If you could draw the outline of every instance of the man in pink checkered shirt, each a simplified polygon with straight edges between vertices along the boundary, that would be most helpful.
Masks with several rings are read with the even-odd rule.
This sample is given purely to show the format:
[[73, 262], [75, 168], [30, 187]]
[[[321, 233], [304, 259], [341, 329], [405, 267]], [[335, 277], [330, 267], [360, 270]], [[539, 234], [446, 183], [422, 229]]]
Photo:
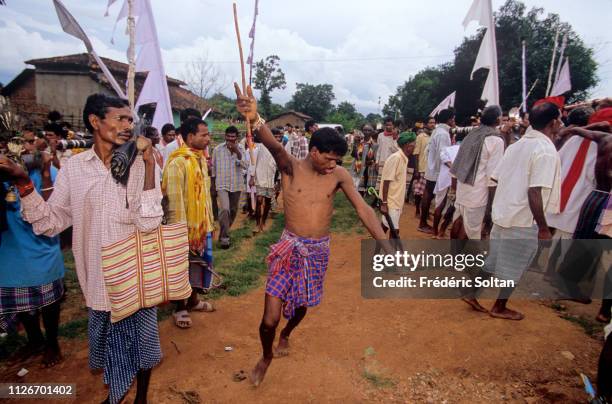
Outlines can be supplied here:
[[160, 181], [156, 178], [155, 161], [150, 141], [141, 156], [137, 157], [131, 168], [127, 188], [116, 182], [109, 171], [114, 149], [132, 138], [133, 122], [132, 114], [126, 101], [101, 94], [88, 96], [83, 112], [83, 121], [94, 138], [93, 148], [70, 158], [59, 171], [51, 197], [45, 202], [33, 188], [31, 180], [23, 169], [4, 157], [0, 157], [0, 169], [12, 177], [20, 195], [24, 219], [32, 224], [35, 233], [50, 236], [56, 235], [73, 225], [73, 249], [79, 282], [89, 309], [90, 368], [104, 368], [104, 379], [109, 383], [109, 395], [106, 402], [120, 402], [127, 392], [135, 376], [138, 380], [136, 402], [145, 402], [151, 370], [161, 359], [161, 353], [155, 308], [140, 310], [124, 320], [110, 324], [110, 304], [103, 278], [101, 252], [103, 246], [126, 237], [137, 230], [152, 231], [161, 224], [162, 216]]

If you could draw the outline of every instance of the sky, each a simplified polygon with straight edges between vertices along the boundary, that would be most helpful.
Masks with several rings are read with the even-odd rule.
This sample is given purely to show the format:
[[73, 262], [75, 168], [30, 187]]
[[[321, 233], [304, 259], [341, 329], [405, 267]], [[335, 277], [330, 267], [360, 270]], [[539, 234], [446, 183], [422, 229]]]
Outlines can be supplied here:
[[[411, 0], [260, 0], [255, 53], [256, 61], [274, 53], [279, 56], [287, 82], [286, 88], [272, 93], [273, 102], [283, 104], [289, 101], [297, 83], [332, 84], [336, 98], [335, 103], [346, 101], [353, 103], [361, 113], [377, 113], [400, 85], [425, 67], [452, 61], [454, 48], [479, 27], [473, 22], [466, 31], [461, 24], [473, 0], [437, 0], [427, 2]], [[231, 82], [240, 80], [240, 66], [233, 21], [231, 0], [151, 0], [167, 75], [180, 79], [184, 78], [190, 61], [205, 58], [221, 72], [227, 84], [223, 92], [232, 96]], [[85, 52], [82, 42], [62, 32], [51, 0], [6, 0], [7, 6], [0, 6], [0, 82], [7, 84], [26, 67], [24, 60]], [[528, 8], [537, 7], [559, 14], [562, 20], [570, 23], [587, 45], [594, 48], [600, 82], [591, 92], [592, 97], [612, 96], [612, 38], [606, 34], [612, 9], [612, 0], [523, 0]], [[126, 62], [127, 40], [124, 21], [117, 26], [112, 44], [113, 28], [123, 0], [116, 1], [110, 9], [108, 17], [104, 17], [107, 0], [62, 0], [90, 38], [99, 55]], [[237, 0], [240, 27], [246, 59], [248, 52], [248, 34], [252, 20], [254, 0]], [[493, 8], [498, 9], [505, 0], [493, 0]]]

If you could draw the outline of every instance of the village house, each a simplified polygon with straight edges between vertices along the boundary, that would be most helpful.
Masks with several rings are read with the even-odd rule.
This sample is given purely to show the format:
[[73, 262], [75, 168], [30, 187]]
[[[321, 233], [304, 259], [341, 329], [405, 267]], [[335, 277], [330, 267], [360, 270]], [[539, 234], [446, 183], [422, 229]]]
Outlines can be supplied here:
[[[48, 113], [53, 110], [59, 111], [74, 128], [83, 129], [82, 110], [87, 97], [91, 94], [99, 92], [116, 95], [110, 84], [93, 58], [87, 53], [29, 60], [24, 63], [35, 67], [25, 69], [1, 90], [1, 94], [10, 100], [13, 110], [26, 122], [31, 122], [38, 126], [46, 124]], [[179, 125], [179, 112], [186, 108], [195, 108], [201, 111], [208, 109], [208, 105], [204, 99], [182, 87], [186, 83], [167, 76], [168, 87], [175, 125]], [[102, 57], [102, 59], [120, 85], [126, 82], [128, 65], [114, 60]], [[135, 90], [137, 98], [146, 78], [146, 73], [136, 73]], [[147, 118], [152, 119], [155, 104], [141, 106], [139, 113], [145, 113]]]

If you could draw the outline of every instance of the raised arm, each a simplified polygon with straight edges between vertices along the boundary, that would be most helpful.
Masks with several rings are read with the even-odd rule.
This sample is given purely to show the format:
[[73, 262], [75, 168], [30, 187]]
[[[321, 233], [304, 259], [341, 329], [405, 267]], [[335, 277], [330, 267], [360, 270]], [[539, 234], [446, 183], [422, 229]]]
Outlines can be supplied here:
[[237, 83], [234, 83], [237, 99], [236, 105], [239, 112], [251, 123], [251, 127], [255, 129], [258, 137], [264, 145], [270, 152], [275, 160], [279, 170], [285, 174], [292, 175], [292, 158], [287, 152], [281, 143], [276, 140], [268, 127], [264, 124], [257, 125], [260, 118], [257, 112], [257, 103], [250, 86], [247, 87], [247, 94], [243, 95]]
[[336, 171], [339, 181], [339, 185], [342, 190], [355, 209], [360, 219], [375, 240], [384, 240], [387, 238], [381, 226], [379, 219], [373, 209], [368, 205], [357, 191], [350, 175], [347, 170], [342, 167], [337, 167]]

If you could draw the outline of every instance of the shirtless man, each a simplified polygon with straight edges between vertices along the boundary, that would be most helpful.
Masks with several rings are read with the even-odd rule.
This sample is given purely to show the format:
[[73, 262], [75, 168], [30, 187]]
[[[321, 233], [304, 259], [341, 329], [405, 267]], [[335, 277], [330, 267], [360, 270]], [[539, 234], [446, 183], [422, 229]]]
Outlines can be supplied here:
[[[573, 239], [589, 239], [608, 238], [609, 235], [599, 235], [595, 230], [602, 212], [607, 208], [612, 186], [612, 136], [608, 122], [595, 122], [589, 121], [593, 123], [585, 128], [575, 127], [569, 128], [563, 131], [560, 137], [564, 140], [571, 135], [578, 135], [597, 143], [597, 155], [594, 169], [595, 189], [591, 192], [582, 205], [578, 222]], [[578, 249], [583, 248], [582, 244], [571, 245], [567, 254], [570, 258], [568, 262], [563, 262], [561, 271], [574, 271], [578, 270], [576, 262], [570, 257], [578, 255]], [[612, 299], [603, 299], [601, 307], [595, 320], [605, 323], [610, 322], [610, 318], [612, 306]], [[599, 245], [593, 245], [594, 250], [592, 256], [599, 258], [602, 252], [598, 250]], [[579, 265], [579, 271], [585, 271], [586, 263], [581, 261]], [[595, 128], [600, 130], [589, 130]]]
[[[278, 243], [272, 245], [267, 259], [269, 270], [266, 288], [264, 312], [259, 332], [264, 354], [250, 374], [251, 382], [256, 386], [261, 383], [274, 355], [283, 356], [288, 354], [290, 334], [306, 315], [307, 307], [319, 305], [321, 297], [323, 281], [329, 258], [329, 228], [333, 210], [334, 194], [341, 189], [354, 207], [363, 223], [375, 239], [382, 240], [386, 238], [376, 214], [359, 195], [347, 170], [336, 163], [347, 151], [346, 141], [334, 129], [326, 128], [316, 131], [310, 140], [308, 155], [303, 161], [292, 157], [274, 137], [257, 113], [257, 104], [249, 85], [246, 96], [242, 94], [236, 83], [237, 110], [250, 122], [254, 132], [273, 156], [281, 173], [282, 190], [284, 198], [285, 229]], [[281, 313], [289, 320], [281, 332], [277, 349], [273, 352], [273, 344]]]

